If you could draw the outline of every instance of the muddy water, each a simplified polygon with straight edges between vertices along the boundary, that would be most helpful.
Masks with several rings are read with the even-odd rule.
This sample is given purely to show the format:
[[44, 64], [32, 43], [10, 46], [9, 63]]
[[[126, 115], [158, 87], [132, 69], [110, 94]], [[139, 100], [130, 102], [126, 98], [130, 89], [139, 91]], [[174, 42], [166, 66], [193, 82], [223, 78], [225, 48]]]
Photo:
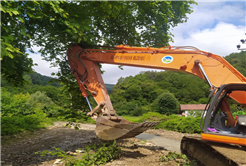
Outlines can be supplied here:
[[168, 150], [178, 152], [176, 153], [180, 153], [180, 141], [166, 138], [158, 136], [151, 134], [142, 133], [135, 137], [142, 140], [147, 140], [152, 142], [158, 146], [161, 146]]

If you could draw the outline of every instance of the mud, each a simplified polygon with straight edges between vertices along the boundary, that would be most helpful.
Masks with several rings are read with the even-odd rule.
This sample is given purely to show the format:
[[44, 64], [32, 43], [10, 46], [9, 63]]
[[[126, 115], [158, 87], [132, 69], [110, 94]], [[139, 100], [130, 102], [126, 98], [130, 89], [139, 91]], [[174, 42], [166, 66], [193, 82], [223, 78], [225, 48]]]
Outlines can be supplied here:
[[[100, 140], [96, 135], [94, 130], [96, 125], [86, 124], [80, 124], [79, 129], [80, 130], [76, 130], [72, 127], [66, 127], [67, 122], [56, 122], [54, 125], [50, 126], [46, 129], [44, 129], [31, 133], [23, 133], [15, 136], [7, 137], [1, 137], [1, 165], [4, 166], [32, 166], [36, 165], [41, 166], [62, 166], [65, 164], [55, 156], [40, 156], [34, 152], [53, 151], [53, 147], [59, 148], [64, 151], [70, 153], [75, 153], [77, 149], [82, 148], [89, 144], [99, 143], [103, 143], [103, 140]], [[130, 138], [117, 141], [120, 145], [123, 151], [122, 156], [118, 159], [108, 163], [105, 165], [115, 165], [142, 166], [177, 165], [176, 161], [172, 161], [165, 163], [161, 161], [160, 157], [165, 156], [169, 152], [168, 148], [163, 147], [163, 145], [156, 144], [150, 141], [145, 140], [141, 140], [137, 138]], [[172, 138], [179, 143], [180, 137], [181, 139], [184, 134], [176, 132], [161, 130], [152, 130], [152, 129], [145, 132], [148, 133], [155, 134], [167, 138]], [[233, 151], [233, 156], [237, 156], [236, 151]], [[225, 149], [219, 149], [222, 150], [227, 150]]]
[[[79, 130], [76, 130], [72, 127], [66, 127], [67, 122], [56, 122], [53, 126], [37, 131], [33, 133], [25, 133], [10, 137], [2, 137], [1, 162], [1, 166], [32, 166], [36, 165], [41, 166], [62, 166], [65, 164], [56, 157], [54, 156], [40, 156], [34, 152], [53, 151], [55, 147], [60, 149], [66, 152], [74, 152], [78, 149], [82, 148], [87, 145], [93, 143], [101, 143], [104, 141], [97, 138], [94, 131], [96, 125], [84, 124], [80, 124]], [[120, 140], [118, 142], [122, 148], [123, 153], [121, 158], [106, 164], [107, 165], [129, 165], [133, 166], [140, 165], [144, 166], [151, 165], [166, 165], [160, 159], [160, 157], [167, 154], [169, 152], [165, 148], [157, 146], [152, 142], [135, 138], [126, 139]], [[176, 162], [167, 162], [171, 165]]]
[[35, 154], [35, 152], [41, 152], [45, 150], [52, 151], [54, 147], [59, 148], [64, 151], [74, 151], [78, 149], [78, 148], [82, 148], [86, 145], [94, 140], [100, 141], [96, 136], [94, 130], [86, 127], [84, 128], [80, 128], [80, 130], [76, 130], [69, 127], [65, 127], [66, 122], [57, 122], [52, 126], [47, 129], [44, 129], [22, 137], [21, 136], [9, 137], [2, 137], [1, 157], [2, 165], [11, 165], [15, 166], [26, 165], [42, 165], [43, 162], [51, 160], [56, 158], [53, 156], [48, 156], [42, 157], [39, 155]]

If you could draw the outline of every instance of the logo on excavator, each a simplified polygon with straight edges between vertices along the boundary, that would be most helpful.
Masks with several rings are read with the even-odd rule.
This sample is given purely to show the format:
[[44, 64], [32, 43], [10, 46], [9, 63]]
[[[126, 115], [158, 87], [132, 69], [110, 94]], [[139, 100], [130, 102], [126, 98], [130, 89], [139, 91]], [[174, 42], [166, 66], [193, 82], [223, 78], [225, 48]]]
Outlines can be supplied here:
[[165, 55], [162, 59], [162, 62], [166, 64], [168, 64], [172, 62], [173, 61], [173, 57], [169, 55], [166, 56]]

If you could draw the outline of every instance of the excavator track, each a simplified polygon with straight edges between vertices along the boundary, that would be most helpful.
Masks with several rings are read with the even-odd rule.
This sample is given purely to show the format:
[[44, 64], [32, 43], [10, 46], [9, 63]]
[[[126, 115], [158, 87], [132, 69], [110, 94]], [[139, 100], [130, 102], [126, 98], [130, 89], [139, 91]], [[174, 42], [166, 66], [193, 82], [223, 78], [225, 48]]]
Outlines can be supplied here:
[[189, 157], [188, 158], [197, 160], [201, 165], [210, 166], [246, 166], [246, 152], [244, 147], [238, 145], [219, 143], [215, 142], [211, 142], [203, 140], [202, 139], [201, 137], [183, 137], [182, 141], [181, 142], [181, 153], [186, 155]]

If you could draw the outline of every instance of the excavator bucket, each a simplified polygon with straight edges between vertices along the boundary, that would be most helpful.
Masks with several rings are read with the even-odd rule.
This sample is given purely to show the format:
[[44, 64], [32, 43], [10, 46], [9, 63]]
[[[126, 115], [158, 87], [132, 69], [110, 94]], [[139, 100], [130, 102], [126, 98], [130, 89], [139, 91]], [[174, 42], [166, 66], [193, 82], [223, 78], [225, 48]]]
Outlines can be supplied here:
[[[133, 137], [160, 123], [161, 122], [155, 122], [133, 123], [126, 120], [121, 117], [117, 116], [116, 111], [114, 110], [111, 102], [105, 85], [100, 71], [99, 66], [97, 61], [89, 60], [87, 57], [95, 51], [87, 51], [79, 46], [77, 44], [67, 51], [68, 60], [73, 74], [77, 81], [83, 97], [85, 97], [91, 111], [86, 114], [91, 117], [97, 122], [95, 132], [98, 137], [104, 140], [111, 140], [127, 138]], [[95, 100], [98, 105], [92, 110], [88, 97], [90, 95], [86, 92], [89, 92]]]
[[134, 137], [147, 130], [159, 124], [161, 122], [153, 122], [133, 123], [125, 119], [120, 117], [120, 120], [116, 122], [108, 119], [102, 116], [99, 116], [96, 121], [97, 123], [95, 131], [97, 136], [101, 139], [106, 140], [111, 140], [129, 138]]

